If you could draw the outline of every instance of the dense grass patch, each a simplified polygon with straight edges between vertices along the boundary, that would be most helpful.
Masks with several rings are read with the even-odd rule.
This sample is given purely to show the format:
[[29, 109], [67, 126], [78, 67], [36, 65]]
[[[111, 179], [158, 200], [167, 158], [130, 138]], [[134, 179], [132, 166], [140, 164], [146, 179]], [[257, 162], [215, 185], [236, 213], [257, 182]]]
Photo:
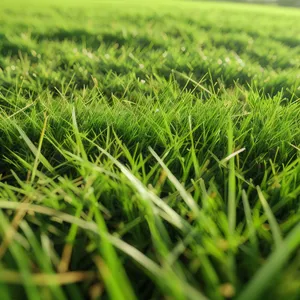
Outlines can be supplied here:
[[0, 299], [94, 299], [298, 299], [300, 295], [299, 271], [300, 217], [300, 104], [300, 40], [299, 11], [286, 8], [184, 1], [155, 2], [146, 4], [130, 1], [54, 3], [20, 3], [15, 0], [15, 4], [4, 2], [0, 7]]

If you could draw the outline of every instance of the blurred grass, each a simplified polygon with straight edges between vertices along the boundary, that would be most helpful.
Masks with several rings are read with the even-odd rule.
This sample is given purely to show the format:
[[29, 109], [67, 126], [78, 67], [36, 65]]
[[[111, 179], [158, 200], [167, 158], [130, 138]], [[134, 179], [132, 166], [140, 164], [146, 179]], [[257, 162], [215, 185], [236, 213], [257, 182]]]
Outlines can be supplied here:
[[299, 299], [299, 258], [300, 138], [300, 78], [299, 69], [300, 59], [299, 10], [243, 4], [168, 1], [160, 2], [115, 1], [81, 2], [11, 2], [5, 1], [0, 4], [0, 184], [0, 299], [209, 299]]

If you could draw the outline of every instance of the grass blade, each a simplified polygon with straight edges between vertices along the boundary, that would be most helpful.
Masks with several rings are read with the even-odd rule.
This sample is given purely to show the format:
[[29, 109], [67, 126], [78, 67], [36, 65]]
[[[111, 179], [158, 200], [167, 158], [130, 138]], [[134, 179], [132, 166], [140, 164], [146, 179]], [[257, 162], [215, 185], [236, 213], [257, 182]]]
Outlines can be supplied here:
[[267, 216], [271, 229], [276, 247], [278, 247], [281, 245], [282, 241], [282, 235], [280, 229], [280, 228], [272, 211], [261, 190], [259, 186], [257, 186], [257, 190], [259, 198], [261, 202]]
[[267, 260], [265, 264], [260, 268], [254, 277], [248, 284], [238, 297], [237, 300], [253, 300], [260, 299], [265, 291], [267, 291], [273, 278], [278, 274], [284, 265], [288, 260], [294, 251], [299, 248], [300, 244], [300, 224], [298, 224], [289, 234], [285, 239], [270, 256]]

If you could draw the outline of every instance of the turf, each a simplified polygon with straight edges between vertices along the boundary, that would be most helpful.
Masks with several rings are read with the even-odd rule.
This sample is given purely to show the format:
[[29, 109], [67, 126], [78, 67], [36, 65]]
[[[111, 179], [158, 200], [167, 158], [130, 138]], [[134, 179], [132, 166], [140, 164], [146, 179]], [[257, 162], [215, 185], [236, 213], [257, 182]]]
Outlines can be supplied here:
[[125, 1], [65, 1], [23, 2], [4, 0], [0, 6], [0, 299], [229, 299], [299, 299], [300, 295], [300, 155], [300, 73], [300, 11], [296, 9], [252, 5], [187, 1], [141, 2]]

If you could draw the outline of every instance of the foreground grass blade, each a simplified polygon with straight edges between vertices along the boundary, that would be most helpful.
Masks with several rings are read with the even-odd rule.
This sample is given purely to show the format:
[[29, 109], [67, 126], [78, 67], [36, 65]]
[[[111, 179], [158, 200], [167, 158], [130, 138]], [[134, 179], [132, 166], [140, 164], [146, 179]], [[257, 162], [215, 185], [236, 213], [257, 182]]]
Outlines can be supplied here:
[[270, 256], [262, 267], [258, 271], [254, 278], [250, 281], [246, 287], [241, 293], [238, 298], [238, 300], [252, 300], [261, 299], [264, 292], [268, 290], [270, 283], [278, 274], [284, 265], [288, 260], [294, 251], [299, 248], [300, 244], [300, 224], [298, 224], [289, 234], [273, 253]]
[[249, 232], [250, 239], [257, 252], [258, 248], [258, 244], [257, 239], [255, 226], [254, 226], [252, 217], [251, 210], [249, 203], [248, 197], [244, 189], [242, 192], [242, 197], [244, 209], [247, 225]]
[[[235, 167], [235, 156], [234, 156], [229, 159], [229, 166], [228, 193], [228, 215], [229, 231], [230, 235], [234, 235], [235, 231], [236, 223], [236, 188]], [[229, 122], [228, 135], [228, 154], [229, 156], [233, 153], [234, 149], [233, 139], [234, 141], [233, 132], [233, 127], [231, 119]]]
[[[169, 274], [164, 272], [162, 268], [134, 247], [116, 237], [113, 236], [103, 230], [99, 230], [99, 225], [93, 222], [88, 222], [68, 214], [60, 212], [50, 208], [37, 205], [30, 204], [24, 203], [18, 203], [7, 201], [2, 200], [0, 203], [0, 208], [5, 209], [23, 210], [30, 211], [49, 216], [54, 217], [62, 221], [66, 222], [70, 224], [75, 224], [84, 230], [87, 230], [92, 232], [98, 236], [102, 237], [115, 247], [123, 252], [129, 256], [147, 270], [153, 276], [153, 280], [157, 281], [158, 284], [164, 286], [168, 284], [168, 280]], [[184, 287], [187, 299], [196, 300], [207, 300], [207, 298], [189, 284], [185, 283]], [[103, 222], [98, 219], [98, 222]], [[100, 227], [102, 226], [100, 223]]]
[[258, 195], [266, 214], [270, 225], [274, 240], [276, 247], [279, 247], [282, 242], [282, 236], [279, 225], [278, 224], [275, 217], [262, 192], [259, 186], [257, 189]]
[[195, 215], [195, 217], [197, 217], [199, 213], [199, 208], [192, 197], [180, 183], [177, 179], [170, 171], [164, 163], [151, 147], [149, 149], [151, 153], [162, 167], [163, 169], [166, 173], [169, 179], [173, 184], [176, 188], [180, 194], [182, 198], [190, 208], [191, 210]]
[[[236, 187], [235, 164], [235, 156], [232, 155], [234, 151], [234, 137], [232, 120], [230, 118], [227, 132], [228, 144], [228, 156], [230, 157], [229, 162], [228, 185], [228, 223], [229, 241], [233, 241], [236, 234], [235, 230], [236, 226]], [[229, 253], [228, 261], [229, 265], [230, 279], [232, 284], [237, 285], [236, 270], [236, 264], [233, 249], [231, 249]]]

